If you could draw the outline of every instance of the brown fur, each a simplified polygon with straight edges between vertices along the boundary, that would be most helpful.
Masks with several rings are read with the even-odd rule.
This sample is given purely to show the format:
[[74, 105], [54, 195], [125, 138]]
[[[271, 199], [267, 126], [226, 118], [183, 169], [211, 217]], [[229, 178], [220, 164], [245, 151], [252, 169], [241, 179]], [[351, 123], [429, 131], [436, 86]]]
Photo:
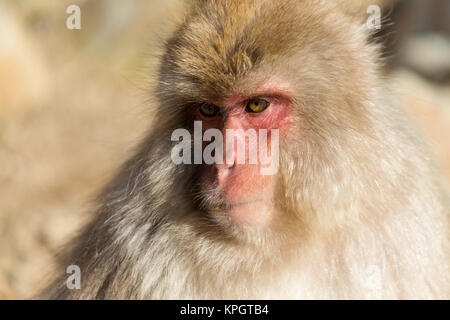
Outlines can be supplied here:
[[[97, 216], [82, 232], [67, 256], [66, 263], [79, 265], [82, 272], [82, 290], [68, 290], [65, 286], [66, 274], [58, 279], [47, 294], [52, 298], [157, 298], [449, 298], [448, 207], [444, 207], [419, 141], [402, 116], [384, 97], [377, 70], [377, 47], [367, 42], [367, 30], [328, 1], [252, 1], [211, 0], [195, 2], [185, 21], [168, 43], [162, 63], [157, 94], [157, 123], [136, 154], [103, 193]], [[184, 114], [188, 104], [225, 97], [235, 92], [250, 93], [270, 76], [276, 76], [291, 84], [294, 89], [294, 112], [290, 135], [282, 141], [277, 208], [280, 213], [266, 231], [216, 225], [196, 205], [191, 190], [195, 190], [197, 168], [190, 166], [176, 166], [170, 160], [170, 133], [176, 128], [187, 126]]]

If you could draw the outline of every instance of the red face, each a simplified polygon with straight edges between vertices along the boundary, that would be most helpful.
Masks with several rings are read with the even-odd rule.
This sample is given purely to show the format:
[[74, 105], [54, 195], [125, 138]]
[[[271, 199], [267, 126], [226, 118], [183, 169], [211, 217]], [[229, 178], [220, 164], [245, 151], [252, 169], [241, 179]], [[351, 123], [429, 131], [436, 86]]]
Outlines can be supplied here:
[[[274, 135], [274, 128], [278, 130], [279, 138], [282, 137], [287, 127], [291, 104], [291, 100], [285, 88], [274, 82], [265, 85], [250, 95], [237, 94], [220, 101], [214, 101], [199, 107], [194, 111], [196, 120], [202, 121], [203, 132], [209, 129], [217, 129], [222, 132], [223, 140], [223, 164], [219, 163], [206, 167], [203, 173], [201, 181], [201, 193], [211, 213], [221, 218], [225, 217], [235, 223], [249, 225], [264, 225], [271, 217], [276, 171], [268, 174], [261, 169], [271, 167], [278, 156], [274, 148], [278, 140], [273, 139]], [[259, 138], [260, 133], [267, 136], [267, 145], [262, 147]], [[253, 129], [258, 139], [250, 139], [247, 134], [249, 129]], [[263, 157], [258, 150], [256, 155], [251, 153], [262, 148], [267, 151], [268, 157]], [[237, 141], [243, 142], [245, 152], [243, 158], [238, 154], [244, 150], [239, 148]], [[230, 139], [235, 139], [232, 144], [227, 143]]]

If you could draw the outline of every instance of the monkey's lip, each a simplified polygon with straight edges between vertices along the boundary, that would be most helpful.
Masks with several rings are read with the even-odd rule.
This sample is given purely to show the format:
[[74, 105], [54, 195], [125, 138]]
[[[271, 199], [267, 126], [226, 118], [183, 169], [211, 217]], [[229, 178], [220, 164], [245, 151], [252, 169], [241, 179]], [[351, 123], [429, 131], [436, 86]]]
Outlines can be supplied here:
[[263, 200], [261, 199], [257, 199], [255, 200], [246, 201], [232, 202], [225, 202], [215, 205], [212, 206], [214, 212], [215, 211], [224, 211], [232, 209], [246, 206], [254, 204], [263, 202]]

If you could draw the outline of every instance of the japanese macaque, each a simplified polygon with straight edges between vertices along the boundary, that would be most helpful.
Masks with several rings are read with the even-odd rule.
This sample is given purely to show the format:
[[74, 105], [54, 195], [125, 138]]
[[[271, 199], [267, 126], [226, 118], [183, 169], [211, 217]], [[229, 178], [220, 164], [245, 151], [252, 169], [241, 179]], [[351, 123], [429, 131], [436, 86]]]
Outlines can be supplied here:
[[[390, 105], [378, 73], [378, 46], [367, 40], [370, 32], [366, 25], [339, 7], [346, 6], [340, 1], [276, 0], [199, 0], [193, 1], [184, 21], [167, 43], [161, 64], [155, 98], [156, 123], [136, 154], [102, 193], [96, 217], [82, 231], [68, 252], [60, 276], [45, 293], [45, 297], [60, 299], [315, 299], [396, 299], [449, 298], [449, 233], [448, 212], [419, 139], [399, 111]], [[190, 130], [193, 146], [195, 121], [200, 121], [202, 133], [215, 128], [224, 135], [223, 149], [216, 153], [228, 159], [210, 164], [176, 164], [172, 150], [180, 141], [172, 141], [176, 129]], [[278, 170], [272, 174], [262, 174], [263, 163], [259, 157], [256, 163], [238, 162], [235, 144], [226, 144], [225, 132], [232, 129], [239, 140], [246, 140], [245, 131], [252, 129], [267, 132], [269, 165], [278, 160]], [[66, 269], [70, 265], [80, 266], [81, 289], [68, 289]], [[276, 131], [279, 141], [273, 142]]]

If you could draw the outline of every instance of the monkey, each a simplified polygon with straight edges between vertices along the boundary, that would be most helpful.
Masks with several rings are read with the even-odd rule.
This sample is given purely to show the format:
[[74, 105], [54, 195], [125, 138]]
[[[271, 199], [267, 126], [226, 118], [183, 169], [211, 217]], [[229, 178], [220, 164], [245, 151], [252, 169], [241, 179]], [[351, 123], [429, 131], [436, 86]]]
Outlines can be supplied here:
[[[449, 239], [448, 207], [423, 143], [410, 121], [392, 103], [380, 72], [379, 46], [369, 39], [370, 31], [362, 22], [342, 9], [341, 1], [301, 0], [192, 0], [184, 19], [165, 44], [154, 94], [155, 123], [132, 156], [100, 194], [95, 215], [74, 240], [63, 257], [62, 271], [41, 295], [50, 299], [449, 299]], [[234, 130], [237, 139], [247, 139], [242, 130], [266, 130], [269, 164], [278, 159], [278, 170], [272, 174], [262, 174], [263, 162], [241, 163], [237, 161], [235, 146], [218, 148], [216, 160], [226, 156], [228, 160], [211, 163], [175, 163], [171, 152], [178, 143], [171, 138], [176, 129], [184, 129], [194, 134], [196, 122], [202, 124], [201, 132]], [[74, 264], [81, 269], [81, 288], [68, 289], [65, 268]], [[278, 132], [278, 158], [274, 139]]]

